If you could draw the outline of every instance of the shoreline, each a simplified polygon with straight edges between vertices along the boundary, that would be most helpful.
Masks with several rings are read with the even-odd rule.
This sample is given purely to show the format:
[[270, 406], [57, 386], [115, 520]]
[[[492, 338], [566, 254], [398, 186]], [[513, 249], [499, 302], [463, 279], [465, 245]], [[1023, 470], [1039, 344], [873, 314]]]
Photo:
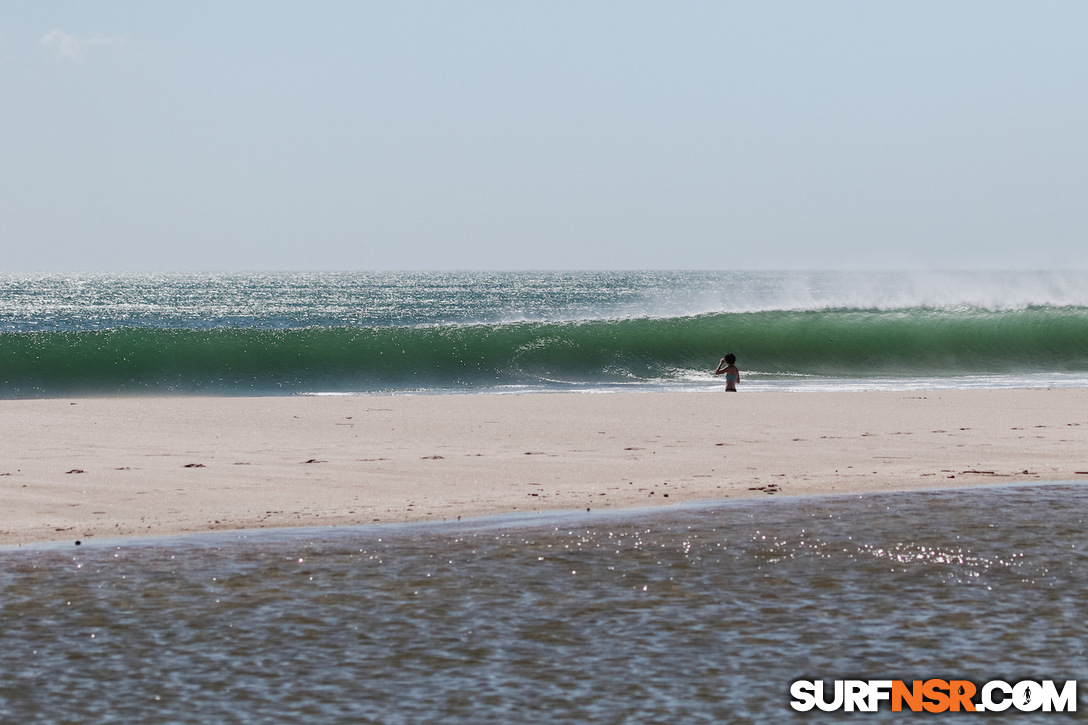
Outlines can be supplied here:
[[0, 401], [0, 508], [0, 546], [288, 528], [445, 521], [502, 514], [652, 508], [679, 503], [749, 499], [778, 495], [813, 495], [957, 488], [983, 484], [1088, 481], [1088, 388], [833, 392], [661, 393], [452, 395], [448, 396], [132, 397]]
[[644, 516], [654, 517], [748, 504], [756, 505], [792, 501], [804, 505], [817, 504], [843, 497], [890, 496], [917, 494], [951, 494], [976, 489], [983, 493], [1054, 486], [1066, 487], [1088, 485], [1088, 476], [1080, 480], [1052, 481], [1048, 480], [1026, 481], [979, 482], [958, 486], [921, 487], [916, 489], [822, 493], [782, 494], [771, 499], [753, 496], [652, 504], [627, 508], [569, 509], [529, 510], [445, 519], [351, 524], [222, 529], [161, 534], [136, 534], [80, 540], [49, 540], [0, 545], [0, 552], [54, 551], [71, 549], [73, 545], [88, 549], [128, 546], [176, 546], [195, 543], [211, 547], [240, 543], [254, 543], [335, 536], [338, 532], [374, 534], [381, 538], [406, 535], [416, 531], [445, 534], [540, 527], [567, 527]]

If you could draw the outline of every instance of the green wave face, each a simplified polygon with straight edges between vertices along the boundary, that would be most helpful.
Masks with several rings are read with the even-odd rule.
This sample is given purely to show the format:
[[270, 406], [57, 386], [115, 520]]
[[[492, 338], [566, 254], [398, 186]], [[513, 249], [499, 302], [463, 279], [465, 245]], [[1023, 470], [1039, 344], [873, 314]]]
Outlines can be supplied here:
[[1088, 370], [1088, 308], [1038, 308], [1003, 311], [892, 310], [778, 311], [617, 320], [388, 327], [314, 327], [276, 330], [247, 328], [178, 329], [138, 328], [59, 332], [12, 332], [0, 334], [0, 396], [15, 397], [73, 394], [182, 392], [251, 393], [348, 392], [477, 388], [507, 385], [589, 384], [658, 381], [711, 371], [725, 352], [735, 352], [743, 372], [770, 375], [808, 375], [838, 377], [905, 376], [937, 377], [969, 374]]
[[724, 329], [733, 328], [730, 338], [752, 368], [768, 372], [842, 376], [893, 375], [948, 375], [1056, 371], [1083, 371], [1088, 369], [1088, 308], [1035, 308], [1016, 311], [952, 311], [930, 310], [807, 312], [768, 312], [721, 321]]

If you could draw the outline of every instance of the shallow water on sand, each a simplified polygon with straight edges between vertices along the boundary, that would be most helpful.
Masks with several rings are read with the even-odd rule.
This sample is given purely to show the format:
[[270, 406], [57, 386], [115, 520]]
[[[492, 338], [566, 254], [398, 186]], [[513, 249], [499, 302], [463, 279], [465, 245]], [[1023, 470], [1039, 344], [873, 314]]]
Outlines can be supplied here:
[[[7, 722], [696, 722], [773, 721], [814, 717], [790, 710], [789, 683], [796, 679], [1085, 679], [1088, 671], [1083, 624], [1088, 616], [1088, 487], [1066, 484], [841, 497], [789, 498], [604, 515], [585, 513], [447, 524], [255, 533], [0, 551], [0, 721]], [[902, 715], [885, 711], [861, 716], [889, 721]]]

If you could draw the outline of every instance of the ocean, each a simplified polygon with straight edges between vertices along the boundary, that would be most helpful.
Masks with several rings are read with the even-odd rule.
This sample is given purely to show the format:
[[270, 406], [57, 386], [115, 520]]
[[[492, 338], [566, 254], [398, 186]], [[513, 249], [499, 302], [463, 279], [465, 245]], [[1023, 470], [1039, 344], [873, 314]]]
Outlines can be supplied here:
[[109, 275], [0, 276], [0, 398], [116, 394], [296, 395], [658, 390], [702, 390], [718, 382], [711, 373], [724, 353], [735, 352], [747, 390], [849, 390], [954, 387], [1088, 386], [1088, 273], [925, 273], [586, 272], [582, 273], [476, 273]]
[[[0, 723], [404, 723], [555, 722], [586, 723], [838, 721], [844, 713], [796, 712], [789, 706], [794, 679], [1088, 680], [1083, 622], [1088, 618], [1088, 488], [1072, 483], [891, 494], [718, 502], [622, 513], [555, 512], [450, 523], [285, 530], [0, 548]], [[589, 272], [179, 275], [29, 275], [0, 277], [0, 406], [4, 399], [93, 395], [408, 395], [707, 390], [723, 387], [711, 372], [725, 352], [737, 354], [742, 392], [1088, 386], [1088, 273], [913, 273]], [[1011, 711], [989, 720], [1052, 721], [1054, 714]], [[886, 707], [864, 719], [902, 721]]]

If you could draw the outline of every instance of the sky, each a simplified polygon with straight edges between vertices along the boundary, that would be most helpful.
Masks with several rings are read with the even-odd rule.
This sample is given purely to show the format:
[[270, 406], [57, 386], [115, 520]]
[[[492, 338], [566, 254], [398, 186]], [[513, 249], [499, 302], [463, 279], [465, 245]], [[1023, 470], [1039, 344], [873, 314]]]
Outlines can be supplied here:
[[1088, 269], [1088, 3], [1078, 0], [1023, 2], [954, 0], [745, 2], [316, 0], [149, 3], [142, 0], [0, 0], [0, 272], [552, 269]]

